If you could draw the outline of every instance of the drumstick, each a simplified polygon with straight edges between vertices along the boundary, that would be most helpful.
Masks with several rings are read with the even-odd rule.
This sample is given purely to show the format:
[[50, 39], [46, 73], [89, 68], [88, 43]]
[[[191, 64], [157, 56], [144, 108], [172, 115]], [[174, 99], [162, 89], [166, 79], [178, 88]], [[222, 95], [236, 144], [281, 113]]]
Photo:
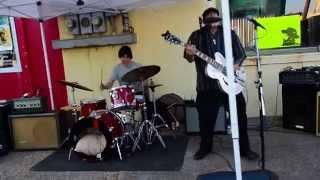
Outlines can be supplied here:
[[101, 81], [100, 81], [102, 84], [103, 73], [103, 69], [101, 67], [100, 75]]
[[101, 67], [100, 76], [100, 83], [99, 87], [100, 91], [100, 95], [102, 95], [103, 88], [102, 90], [100, 87], [102, 84], [103, 73], [103, 69]]

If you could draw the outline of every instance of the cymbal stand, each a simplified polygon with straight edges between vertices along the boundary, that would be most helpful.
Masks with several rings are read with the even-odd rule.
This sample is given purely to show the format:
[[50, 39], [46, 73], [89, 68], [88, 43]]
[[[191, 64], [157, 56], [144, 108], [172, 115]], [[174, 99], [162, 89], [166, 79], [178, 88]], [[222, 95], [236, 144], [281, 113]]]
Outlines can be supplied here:
[[[154, 126], [157, 127], [155, 128], [165, 127], [169, 129], [169, 127], [167, 123], [165, 122], [163, 117], [158, 113], [157, 112], [156, 102], [155, 99], [155, 87], [148, 87], [151, 89], [152, 93], [153, 107], [154, 111], [152, 117], [152, 123], [155, 124], [157, 119], [158, 118], [162, 123], [162, 124]], [[152, 81], [151, 82], [152, 84]]]
[[[167, 149], [166, 145], [163, 140], [157, 129], [154, 125], [153, 122], [148, 119], [146, 101], [145, 103], [144, 101], [143, 106], [144, 119], [139, 128], [138, 135], [136, 139], [132, 148], [132, 152], [135, 152], [141, 137], [144, 130], [146, 131], [147, 140], [146, 144], [152, 144], [152, 138], [154, 134], [157, 138], [158, 138], [164, 149]], [[141, 84], [144, 88], [144, 82], [145, 81], [141, 80]], [[143, 96], [145, 96], [145, 91], [142, 87], [143, 91]]]
[[[123, 146], [129, 145], [129, 144], [131, 141], [133, 145], [135, 141], [134, 134], [135, 136], [135, 128], [133, 124], [134, 120], [134, 111], [129, 111], [130, 115], [126, 114], [125, 114], [120, 118], [124, 124], [124, 135], [121, 139], [121, 141], [120, 145]], [[130, 118], [129, 122], [126, 118], [125, 120], [125, 118], [129, 116]], [[137, 147], [140, 151], [141, 149], [139, 145], [138, 144]], [[123, 116], [124, 116], [124, 120], [123, 117]], [[119, 117], [119, 114], [118, 115]]]
[[120, 138], [115, 138], [113, 141], [113, 143], [115, 143], [117, 150], [120, 160], [123, 160], [122, 154], [120, 149], [120, 145], [119, 144]]
[[[75, 94], [75, 89], [74, 87], [70, 87], [72, 88], [71, 92], [72, 90], [72, 98], [73, 96], [72, 101], [73, 101], [71, 105], [72, 109], [73, 124], [74, 122], [75, 124], [78, 120], [77, 107], [78, 107], [76, 103]], [[66, 138], [65, 138], [61, 144], [63, 145], [65, 143], [69, 140], [70, 140], [71, 128], [69, 127], [67, 132], [68, 134]]]
[[78, 107], [76, 103], [75, 94], [75, 89], [76, 88], [72, 87], [72, 95], [73, 99], [72, 108], [72, 115], [74, 118], [74, 123], [76, 123], [78, 121], [77, 108]]

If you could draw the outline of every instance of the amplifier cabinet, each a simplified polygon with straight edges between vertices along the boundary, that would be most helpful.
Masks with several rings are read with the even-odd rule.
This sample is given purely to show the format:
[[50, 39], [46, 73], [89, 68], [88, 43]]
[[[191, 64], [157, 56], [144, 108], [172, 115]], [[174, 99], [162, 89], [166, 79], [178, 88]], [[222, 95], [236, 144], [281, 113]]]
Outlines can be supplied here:
[[317, 102], [316, 111], [316, 135], [319, 136], [320, 136], [320, 91], [318, 91], [316, 97], [316, 104]]
[[293, 129], [302, 130], [306, 132], [315, 133], [316, 131], [315, 124], [316, 126], [316, 95], [319, 88], [315, 85], [283, 85], [282, 88], [283, 115], [283, 127], [286, 128]]
[[6, 154], [8, 154], [7, 153], [11, 147], [10, 140], [10, 135], [8, 121], [8, 115], [10, 111], [10, 104], [6, 103], [0, 103], [0, 156]]
[[[186, 111], [185, 109], [186, 117], [186, 132], [191, 134], [198, 133], [199, 133], [199, 125], [198, 112], [195, 104], [186, 103]], [[222, 105], [219, 109], [216, 122], [215, 127], [213, 131], [218, 134], [219, 133], [227, 133], [227, 129], [226, 114], [225, 109]]]
[[57, 119], [57, 115], [54, 113], [42, 113], [40, 114], [32, 114], [10, 115], [9, 117], [10, 127], [12, 142], [14, 150], [26, 150], [47, 149], [54, 149], [59, 147], [59, 124]]

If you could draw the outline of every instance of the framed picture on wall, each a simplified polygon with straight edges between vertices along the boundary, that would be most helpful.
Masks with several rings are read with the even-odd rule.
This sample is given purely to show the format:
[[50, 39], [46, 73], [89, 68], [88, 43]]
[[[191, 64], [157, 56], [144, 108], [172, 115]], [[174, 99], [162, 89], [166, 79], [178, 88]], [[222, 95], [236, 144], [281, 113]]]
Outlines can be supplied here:
[[4, 16], [0, 16], [0, 73], [6, 73], [21, 72], [21, 65], [19, 51], [18, 47], [16, 31], [15, 27], [14, 18]]
[[0, 51], [11, 51], [13, 49], [12, 40], [11, 30], [10, 25], [9, 18], [4, 16], [0, 16]]

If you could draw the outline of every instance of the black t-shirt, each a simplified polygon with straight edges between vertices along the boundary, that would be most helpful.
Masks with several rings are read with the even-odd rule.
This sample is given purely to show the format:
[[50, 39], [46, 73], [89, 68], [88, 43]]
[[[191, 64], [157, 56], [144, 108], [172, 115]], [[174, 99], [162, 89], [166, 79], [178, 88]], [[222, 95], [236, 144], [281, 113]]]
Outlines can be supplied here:
[[[215, 52], [219, 52], [223, 55], [225, 55], [224, 47], [224, 43], [222, 27], [220, 26], [215, 34], [210, 33], [208, 28], [204, 27], [192, 33], [189, 38], [189, 41], [197, 47], [197, 49], [209, 56], [214, 57]], [[212, 79], [206, 75], [206, 69], [207, 63], [203, 60], [195, 56], [195, 63], [197, 75], [197, 92], [201, 92], [215, 90], [219, 90], [218, 80]], [[246, 57], [245, 51], [238, 37], [234, 31], [231, 32], [232, 39], [232, 43], [234, 60], [234, 64], [242, 64]], [[186, 53], [185, 56], [186, 58]]]

